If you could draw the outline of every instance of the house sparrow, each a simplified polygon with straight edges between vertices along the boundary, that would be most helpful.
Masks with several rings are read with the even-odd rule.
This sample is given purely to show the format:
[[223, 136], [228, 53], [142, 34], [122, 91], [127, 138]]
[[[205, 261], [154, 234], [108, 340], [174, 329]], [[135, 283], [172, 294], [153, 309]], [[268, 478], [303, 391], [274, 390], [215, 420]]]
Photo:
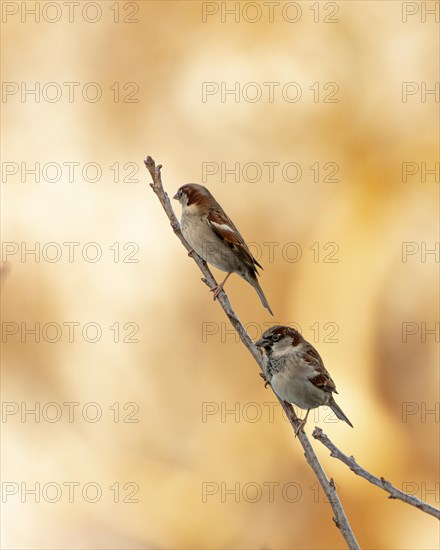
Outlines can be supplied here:
[[181, 227], [184, 238], [196, 253], [207, 262], [221, 270], [227, 272], [225, 279], [213, 290], [215, 299], [222, 290], [225, 283], [231, 273], [236, 273], [254, 287], [264, 307], [273, 315], [271, 310], [257, 279], [257, 267], [263, 268], [252, 255], [244, 240], [233, 223], [209, 191], [204, 186], [196, 184], [186, 184], [179, 188], [173, 198], [179, 201], [182, 207]]
[[290, 327], [282, 326], [274, 326], [264, 332], [261, 339], [255, 342], [256, 346], [264, 348], [268, 359], [266, 374], [261, 376], [266, 379], [266, 384], [270, 384], [277, 395], [287, 403], [292, 403], [301, 408], [307, 410], [306, 416], [297, 429], [296, 434], [304, 427], [310, 410], [323, 405], [329, 406], [338, 418], [353, 426], [333, 398], [333, 393], [337, 393], [335, 384], [326, 369], [320, 356], [314, 347], [302, 337], [298, 331]]

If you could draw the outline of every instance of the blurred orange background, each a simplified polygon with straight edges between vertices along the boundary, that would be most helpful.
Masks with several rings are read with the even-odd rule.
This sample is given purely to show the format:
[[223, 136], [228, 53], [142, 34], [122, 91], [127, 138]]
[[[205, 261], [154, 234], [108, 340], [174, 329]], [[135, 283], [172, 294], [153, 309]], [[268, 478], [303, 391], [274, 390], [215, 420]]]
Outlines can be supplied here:
[[[65, 2], [2, 2], [2, 271], [2, 548], [11, 548], [333, 549], [345, 547], [323, 495], [270, 389], [264, 389], [256, 364], [235, 337], [221, 309], [200, 279], [201, 275], [176, 238], [153, 191], [143, 161], [147, 154], [163, 165], [163, 183], [171, 197], [183, 182], [206, 184], [236, 224], [264, 268], [260, 282], [276, 317], [264, 310], [252, 288], [233, 275], [225, 286], [233, 307], [254, 339], [271, 324], [296, 324], [319, 351], [339, 390], [338, 403], [356, 427], [334, 422], [325, 408], [310, 415], [306, 431], [319, 424], [339, 448], [367, 469], [439, 507], [439, 307], [438, 270], [439, 96], [437, 2], [105, 2], [73, 4]], [[312, 441], [327, 474], [335, 479], [343, 505], [362, 549], [432, 549], [440, 547], [437, 520], [392, 499], [331, 458], [325, 448]]]

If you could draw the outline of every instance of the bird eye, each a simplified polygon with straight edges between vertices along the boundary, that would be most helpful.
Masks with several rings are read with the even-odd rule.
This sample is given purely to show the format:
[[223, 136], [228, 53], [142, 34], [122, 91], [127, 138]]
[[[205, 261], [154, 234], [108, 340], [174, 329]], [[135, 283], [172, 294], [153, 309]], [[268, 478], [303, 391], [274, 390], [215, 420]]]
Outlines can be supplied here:
[[273, 342], [277, 342], [279, 340], [280, 336], [281, 335], [274, 333], [276, 334], [273, 334], [271, 338]]
[[179, 190], [178, 193], [179, 198], [181, 198], [183, 193], [182, 194], [182, 190]]

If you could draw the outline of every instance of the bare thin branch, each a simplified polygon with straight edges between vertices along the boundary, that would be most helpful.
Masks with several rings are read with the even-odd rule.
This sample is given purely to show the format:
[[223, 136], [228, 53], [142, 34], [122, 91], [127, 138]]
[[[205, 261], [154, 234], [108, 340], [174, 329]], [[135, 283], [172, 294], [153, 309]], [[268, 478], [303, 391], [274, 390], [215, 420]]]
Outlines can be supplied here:
[[[333, 479], [329, 480], [318, 459], [305, 432], [301, 430], [298, 434], [298, 438], [304, 450], [305, 457], [315, 474], [326, 495], [335, 515], [333, 520], [347, 543], [349, 550], [361, 550], [359, 546], [344, 511], [336, 491]], [[170, 221], [174, 232], [188, 251], [204, 275], [204, 282], [213, 290], [217, 284], [206, 263], [193, 251], [182, 235], [179, 223], [172, 208], [167, 194], [163, 188], [161, 177], [161, 165], [156, 166], [154, 161], [149, 155], [144, 162], [153, 180], [151, 187], [158, 197]], [[224, 290], [218, 295], [218, 300], [228, 318], [239, 335], [241, 340], [258, 364], [263, 373], [265, 373], [265, 359], [248, 334], [233, 310]], [[283, 401], [275, 394], [294, 430], [298, 428], [300, 422], [291, 405]]]
[[420, 500], [412, 495], [403, 492], [398, 489], [383, 477], [379, 478], [375, 476], [357, 464], [353, 456], [349, 457], [340, 451], [323, 432], [320, 428], [316, 427], [311, 435], [330, 450], [330, 456], [338, 459], [348, 466], [354, 473], [362, 477], [371, 483], [379, 487], [391, 495], [387, 498], [401, 500], [439, 519], [440, 519], [440, 510]]

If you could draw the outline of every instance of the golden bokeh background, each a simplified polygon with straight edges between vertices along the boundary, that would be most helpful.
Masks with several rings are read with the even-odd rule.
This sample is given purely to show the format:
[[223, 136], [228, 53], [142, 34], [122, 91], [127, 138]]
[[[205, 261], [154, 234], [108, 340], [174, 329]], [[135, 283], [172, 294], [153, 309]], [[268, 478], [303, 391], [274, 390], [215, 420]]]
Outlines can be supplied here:
[[[296, 323], [320, 352], [338, 387], [338, 402], [356, 428], [332, 422], [325, 408], [310, 416], [306, 431], [319, 424], [337, 445], [366, 468], [438, 507], [439, 433], [438, 151], [439, 143], [438, 3], [386, 1], [318, 2], [200, 2], [196, 1], [80, 2], [2, 2], [2, 217], [2, 547], [6, 549], [206, 549], [333, 549], [345, 547], [323, 495], [269, 388], [265, 390], [252, 357], [236, 340], [222, 311], [200, 279], [201, 274], [175, 237], [153, 191], [143, 161], [147, 154], [163, 165], [163, 182], [170, 196], [185, 182], [205, 183], [228, 212], [265, 268], [260, 281], [276, 317], [264, 310], [253, 290], [235, 275], [225, 285], [232, 305], [254, 339], [273, 323]], [[343, 505], [362, 549], [438, 549], [439, 529], [437, 520], [387, 496], [334, 460], [318, 442], [312, 442], [327, 474], [335, 479]]]

